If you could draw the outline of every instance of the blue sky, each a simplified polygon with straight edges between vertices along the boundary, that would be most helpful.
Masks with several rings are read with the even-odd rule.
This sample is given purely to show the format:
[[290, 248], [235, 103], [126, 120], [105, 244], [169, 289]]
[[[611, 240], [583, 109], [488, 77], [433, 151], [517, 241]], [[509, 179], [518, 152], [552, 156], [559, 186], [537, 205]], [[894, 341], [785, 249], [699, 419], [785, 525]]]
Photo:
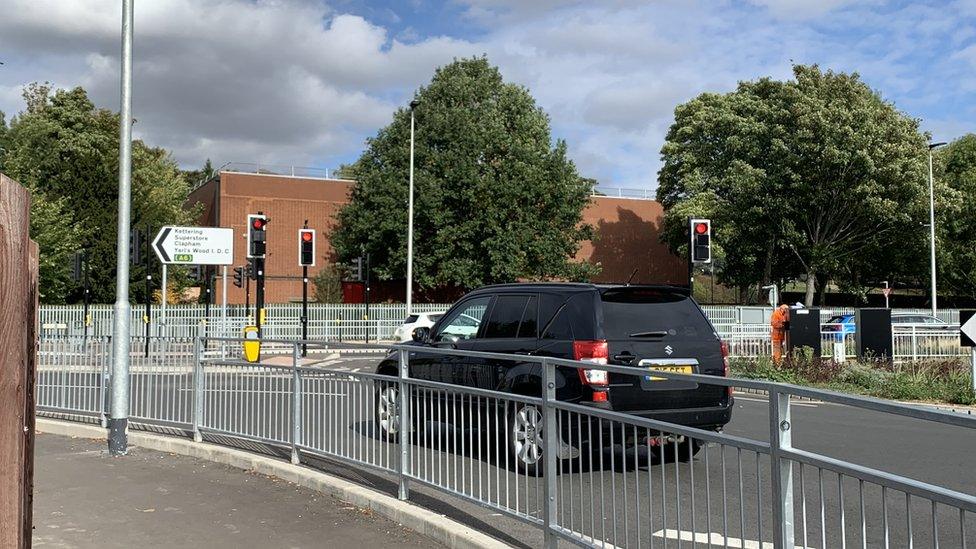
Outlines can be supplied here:
[[[792, 63], [817, 63], [828, 69], [859, 72], [867, 83], [913, 117], [938, 140], [949, 140], [976, 129], [976, 0], [905, 2], [866, 0], [637, 1], [633, 0], [413, 0], [378, 2], [355, 0], [136, 0], [135, 135], [169, 149], [186, 168], [203, 162], [254, 161], [329, 167], [356, 159], [367, 137], [376, 133], [439, 66], [457, 57], [486, 54], [507, 79], [527, 86], [551, 117], [554, 136], [564, 138], [581, 172], [607, 186], [654, 189], [660, 162], [659, 151], [676, 105], [704, 91], [729, 91], [740, 81], [765, 76], [789, 78]], [[0, 0], [4, 15], [0, 27], [0, 109], [10, 115], [21, 109], [20, 89], [30, 81], [49, 81], [60, 87], [84, 85], [98, 105], [117, 109], [120, 2], [93, 0]]]

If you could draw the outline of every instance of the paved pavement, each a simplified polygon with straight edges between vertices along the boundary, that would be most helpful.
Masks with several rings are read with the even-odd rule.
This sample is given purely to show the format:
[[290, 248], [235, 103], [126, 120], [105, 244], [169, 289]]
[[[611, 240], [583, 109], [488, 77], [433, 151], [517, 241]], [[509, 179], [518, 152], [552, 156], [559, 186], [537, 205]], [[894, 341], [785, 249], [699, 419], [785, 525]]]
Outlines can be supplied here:
[[106, 454], [104, 442], [42, 434], [37, 437], [35, 468], [34, 539], [35, 547], [200, 547], [219, 548], [258, 547], [433, 547], [434, 542], [393, 522], [330, 497], [275, 479], [196, 459], [136, 448], [125, 458], [114, 458]]

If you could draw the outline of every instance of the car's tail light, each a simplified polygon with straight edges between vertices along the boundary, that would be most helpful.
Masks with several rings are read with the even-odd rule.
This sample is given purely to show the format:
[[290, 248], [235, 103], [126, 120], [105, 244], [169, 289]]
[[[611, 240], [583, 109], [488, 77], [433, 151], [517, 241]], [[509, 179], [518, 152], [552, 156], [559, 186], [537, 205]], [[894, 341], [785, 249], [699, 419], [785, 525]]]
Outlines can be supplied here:
[[[606, 365], [609, 357], [608, 344], [606, 340], [579, 340], [573, 342], [574, 360]], [[609, 373], [603, 370], [578, 369], [580, 378], [584, 385], [590, 386], [594, 390], [593, 397], [593, 402], [604, 402], [608, 399], [606, 393], [609, 383]]]
[[[730, 377], [731, 371], [730, 367], [729, 354], [729, 347], [727, 341], [720, 341], [721, 348], [721, 352], [723, 360], [724, 372], [724, 377]], [[727, 394], [731, 397], [733, 392], [733, 388], [731, 386], [727, 386]]]

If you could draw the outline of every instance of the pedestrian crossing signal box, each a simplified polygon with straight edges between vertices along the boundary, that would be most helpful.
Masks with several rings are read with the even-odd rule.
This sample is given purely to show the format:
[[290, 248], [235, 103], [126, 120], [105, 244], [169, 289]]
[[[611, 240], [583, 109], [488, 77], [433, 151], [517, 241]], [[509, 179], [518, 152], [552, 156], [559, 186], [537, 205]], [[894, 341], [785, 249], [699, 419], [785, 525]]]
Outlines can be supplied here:
[[246, 326], [243, 330], [243, 335], [244, 339], [243, 346], [243, 351], [244, 359], [248, 362], [254, 363], [259, 361], [260, 357], [260, 347], [259, 330], [257, 326]]
[[789, 313], [788, 352], [791, 356], [805, 347], [809, 348], [812, 357], [816, 359], [820, 358], [822, 350], [822, 342], [820, 328], [820, 308], [791, 308]]

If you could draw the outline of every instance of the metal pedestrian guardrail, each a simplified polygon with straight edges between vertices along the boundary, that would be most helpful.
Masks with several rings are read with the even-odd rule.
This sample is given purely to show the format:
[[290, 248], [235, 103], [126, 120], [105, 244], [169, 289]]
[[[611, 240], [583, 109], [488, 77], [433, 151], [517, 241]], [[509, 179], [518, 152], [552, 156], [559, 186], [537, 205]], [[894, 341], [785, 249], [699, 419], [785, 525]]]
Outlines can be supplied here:
[[[174, 339], [149, 343], [159, 347], [155, 356], [139, 359], [145, 341], [133, 340], [130, 403], [133, 428], [169, 427], [198, 440], [247, 440], [287, 449], [296, 464], [314, 455], [386, 473], [399, 484], [399, 497], [409, 500], [411, 485], [422, 485], [539, 527], [549, 548], [560, 540], [587, 547], [913, 547], [965, 547], [976, 529], [976, 495], [920, 479], [905, 477], [880, 465], [854, 463], [799, 446], [805, 431], [794, 422], [794, 396], [872, 412], [883, 422], [901, 418], [950, 426], [971, 441], [976, 427], [975, 417], [800, 386], [656, 370], [651, 367], [610, 366], [544, 357], [424, 348], [424, 356], [445, 356], [486, 366], [517, 362], [536, 373], [539, 382], [510, 393], [476, 387], [479, 380], [459, 380], [442, 371], [417, 379], [410, 372], [423, 367], [411, 346], [394, 346], [396, 376], [335, 369], [321, 359], [354, 346], [332, 341], [265, 340], [263, 345], [283, 351], [254, 364], [240, 360], [241, 339]], [[768, 392], [759, 435], [748, 437], [684, 426], [556, 398], [557, 372], [596, 368], [621, 376], [645, 376], [697, 385]], [[45, 414], [104, 417], [112, 374], [109, 338], [46, 338], [39, 343], [38, 411]], [[921, 449], [938, 463], [937, 448]], [[382, 345], [356, 349], [383, 352]]]

